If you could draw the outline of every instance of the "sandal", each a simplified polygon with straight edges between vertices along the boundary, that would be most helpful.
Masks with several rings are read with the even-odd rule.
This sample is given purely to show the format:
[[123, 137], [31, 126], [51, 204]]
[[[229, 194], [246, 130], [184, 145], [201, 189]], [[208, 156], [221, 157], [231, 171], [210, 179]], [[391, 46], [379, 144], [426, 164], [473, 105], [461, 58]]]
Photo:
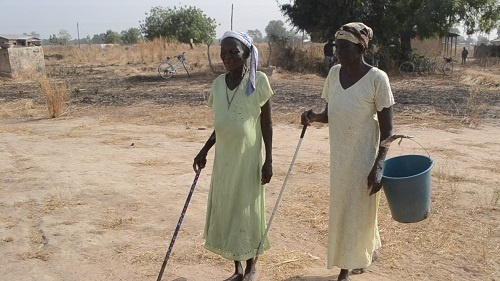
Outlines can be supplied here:
[[362, 274], [367, 272], [367, 269], [365, 268], [359, 268], [355, 269], [352, 269], [351, 273], [357, 275]]

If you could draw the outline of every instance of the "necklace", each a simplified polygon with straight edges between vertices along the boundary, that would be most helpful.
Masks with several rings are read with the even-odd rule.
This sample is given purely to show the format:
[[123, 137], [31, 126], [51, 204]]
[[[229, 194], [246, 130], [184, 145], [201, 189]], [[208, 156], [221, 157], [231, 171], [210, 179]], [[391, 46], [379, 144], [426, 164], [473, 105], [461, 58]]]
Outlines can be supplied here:
[[226, 90], [226, 96], [228, 104], [228, 110], [229, 110], [234, 98], [236, 94], [237, 90], [238, 87], [235, 88], [233, 95], [230, 100], [229, 97], [227, 84], [225, 88]]
[[[245, 69], [244, 69], [241, 76], [237, 79], [233, 80], [232, 77], [227, 74], [226, 73], [225, 79], [226, 85], [225, 89], [226, 93], [226, 97], [228, 104], [228, 110], [229, 110], [235, 96], [240, 83], [244, 76], [246, 72]], [[231, 83], [237, 84], [235, 88], [232, 90], [230, 90], [231, 92], [234, 91], [233, 95], [232, 96], [230, 100], [228, 92], [229, 84], [233, 84]]]

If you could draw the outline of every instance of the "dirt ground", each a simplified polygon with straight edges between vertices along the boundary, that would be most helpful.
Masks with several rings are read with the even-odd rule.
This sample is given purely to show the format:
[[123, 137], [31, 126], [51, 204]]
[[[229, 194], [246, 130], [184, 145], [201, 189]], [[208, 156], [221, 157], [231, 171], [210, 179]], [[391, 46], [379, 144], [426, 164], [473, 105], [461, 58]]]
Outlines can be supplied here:
[[[61, 117], [50, 119], [36, 83], [32, 81], [0, 78], [0, 254], [2, 258], [0, 274], [2, 280], [155, 280], [159, 271], [193, 179], [192, 160], [212, 131], [210, 110], [204, 105], [214, 73], [196, 72], [189, 78], [182, 74], [166, 81], [139, 65], [117, 65], [69, 66], [48, 62], [48, 70], [55, 78], [67, 80], [71, 94], [67, 109]], [[390, 76], [395, 98], [395, 133], [412, 135], [421, 146], [409, 140], [391, 146], [389, 157], [408, 154], [429, 154], [435, 163], [432, 173], [432, 204], [430, 217], [419, 223], [404, 224], [393, 221], [383, 193], [379, 213], [379, 227], [383, 244], [379, 258], [364, 275], [352, 275], [352, 280], [500, 280], [500, 140], [500, 72], [498, 67], [483, 69], [472, 64], [464, 68], [458, 68], [450, 78], [439, 75], [410, 77]], [[307, 131], [270, 232], [272, 248], [259, 258], [259, 280], [335, 281], [339, 269], [329, 270], [325, 268], [328, 200], [328, 126], [313, 125]], [[320, 97], [324, 77], [278, 72], [269, 77], [275, 93], [273, 98], [274, 128], [274, 176], [267, 188], [268, 213], [272, 211], [300, 136], [299, 114], [305, 109], [321, 110], [324, 104]], [[232, 273], [233, 263], [204, 250], [202, 236], [213, 155], [211, 150], [208, 166], [201, 174], [162, 280], [222, 280]]]

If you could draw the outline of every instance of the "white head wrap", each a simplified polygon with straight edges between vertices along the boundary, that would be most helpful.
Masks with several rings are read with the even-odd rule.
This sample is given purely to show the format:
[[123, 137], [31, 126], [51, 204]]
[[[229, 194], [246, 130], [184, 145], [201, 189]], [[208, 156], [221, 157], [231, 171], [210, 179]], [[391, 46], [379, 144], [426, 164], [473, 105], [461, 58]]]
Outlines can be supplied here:
[[255, 90], [255, 79], [258, 63], [258, 51], [255, 45], [252, 44], [253, 40], [250, 36], [242, 32], [236, 31], [226, 31], [223, 35], [221, 39], [222, 40], [229, 37], [234, 38], [241, 42], [250, 49], [250, 60], [249, 79], [247, 85], [246, 94], [248, 95], [252, 94]]
[[353, 22], [344, 25], [336, 32], [335, 37], [337, 39], [342, 39], [347, 40], [356, 44], [361, 44], [366, 50], [368, 46], [368, 42], [373, 38], [373, 32], [371, 28], [360, 22]]

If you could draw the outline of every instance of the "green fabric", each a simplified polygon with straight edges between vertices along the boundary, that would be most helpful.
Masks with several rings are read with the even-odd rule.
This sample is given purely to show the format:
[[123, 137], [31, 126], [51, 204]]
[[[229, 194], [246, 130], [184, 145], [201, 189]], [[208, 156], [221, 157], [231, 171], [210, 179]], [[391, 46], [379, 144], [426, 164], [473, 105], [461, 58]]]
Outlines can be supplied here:
[[[238, 87], [232, 91], [226, 88], [225, 73], [214, 80], [208, 103], [212, 108], [214, 116], [214, 126], [216, 134], [215, 156], [207, 207], [205, 230], [204, 229], [205, 248], [228, 259], [241, 261], [253, 258], [266, 229], [265, 202], [265, 189], [261, 184], [262, 150], [262, 136], [260, 120], [261, 108], [270, 98], [273, 94], [267, 76], [261, 72], [257, 72], [256, 79], [256, 91], [250, 95], [245, 94], [245, 86], [248, 80], [247, 73]], [[262, 250], [268, 250], [270, 246], [267, 236]], [[232, 101], [229, 107], [228, 99]]]

